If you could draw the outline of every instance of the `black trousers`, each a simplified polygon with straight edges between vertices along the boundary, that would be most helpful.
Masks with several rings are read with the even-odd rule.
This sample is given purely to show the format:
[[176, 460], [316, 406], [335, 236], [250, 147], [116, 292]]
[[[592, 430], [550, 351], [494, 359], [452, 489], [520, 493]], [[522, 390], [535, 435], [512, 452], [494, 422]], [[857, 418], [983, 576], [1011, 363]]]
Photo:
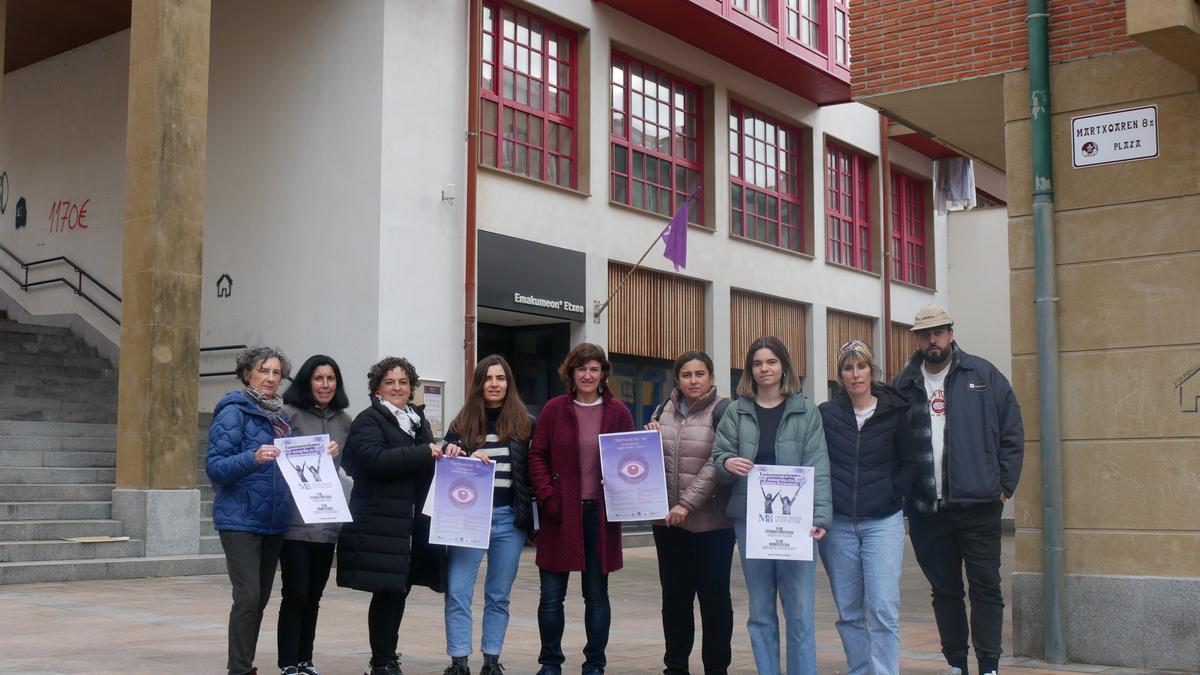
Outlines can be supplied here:
[[[1003, 602], [1000, 571], [1001, 553], [1001, 516], [1003, 505], [998, 502], [954, 506], [932, 513], [909, 512], [910, 537], [917, 560], [932, 589], [932, 604], [944, 654], [948, 660], [965, 658], [970, 637], [978, 658], [999, 658], [1002, 648]], [[963, 572], [965, 566], [972, 611], [969, 624], [964, 601]]]
[[231, 582], [233, 603], [229, 614], [227, 671], [232, 675], [251, 673], [264, 609], [269, 602], [282, 542], [282, 535], [263, 535], [245, 532], [219, 531], [219, 537], [226, 557], [228, 574]]
[[284, 539], [280, 553], [281, 601], [277, 629], [278, 666], [282, 669], [303, 662], [313, 662], [313, 648], [320, 601], [330, 573], [335, 547], [334, 543], [319, 543]]
[[[581, 671], [584, 675], [603, 674], [607, 664], [605, 651], [609, 640], [611, 620], [611, 607], [608, 591], [608, 574], [601, 572], [599, 554], [600, 541], [603, 534], [599, 526], [598, 505], [594, 500], [583, 501], [582, 518], [585, 560], [580, 578], [585, 606], [584, 613], [584, 625], [586, 640], [583, 652], [586, 659]], [[537, 615], [541, 645], [539, 656], [539, 675], [560, 675], [565, 658], [561, 642], [565, 627], [565, 614], [564, 605], [569, 573], [539, 569], [540, 595]]]
[[408, 592], [373, 592], [368, 611], [368, 622], [369, 640], [372, 654], [371, 665], [386, 665], [397, 652], [399, 630], [405, 609]]
[[665, 643], [664, 663], [667, 675], [688, 675], [689, 659], [693, 647], [695, 630], [693, 603], [699, 597], [702, 628], [702, 661], [706, 675], [718, 675], [726, 673], [731, 661], [731, 646], [733, 627], [733, 613], [730, 592], [730, 574], [735, 537], [732, 527], [697, 534], [678, 527], [654, 526], [652, 530], [657, 553], [659, 574], [662, 590], [662, 618]]

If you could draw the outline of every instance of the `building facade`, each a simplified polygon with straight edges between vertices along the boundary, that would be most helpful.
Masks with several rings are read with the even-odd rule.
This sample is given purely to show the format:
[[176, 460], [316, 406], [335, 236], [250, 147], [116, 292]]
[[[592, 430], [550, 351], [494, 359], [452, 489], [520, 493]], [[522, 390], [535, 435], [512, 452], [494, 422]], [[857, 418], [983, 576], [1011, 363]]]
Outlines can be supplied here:
[[1013, 381], [1026, 421], [1025, 475], [1016, 496], [1016, 571], [1013, 576], [1014, 647], [1019, 655], [1043, 655], [1043, 506], [1034, 279], [1032, 119], [1048, 111], [1051, 126], [1052, 180], [1053, 199], [1054, 259], [1057, 316], [1061, 443], [1061, 512], [1064, 524], [1066, 657], [1074, 661], [1190, 671], [1200, 670], [1200, 562], [1200, 489], [1200, 420], [1195, 401], [1200, 328], [1200, 238], [1193, 218], [1200, 194], [1200, 5], [1190, 0], [1053, 0], [1048, 3], [1050, 98], [1031, 97], [1025, 3], [985, 0], [957, 3], [862, 1], [852, 5], [853, 97], [1007, 173]]

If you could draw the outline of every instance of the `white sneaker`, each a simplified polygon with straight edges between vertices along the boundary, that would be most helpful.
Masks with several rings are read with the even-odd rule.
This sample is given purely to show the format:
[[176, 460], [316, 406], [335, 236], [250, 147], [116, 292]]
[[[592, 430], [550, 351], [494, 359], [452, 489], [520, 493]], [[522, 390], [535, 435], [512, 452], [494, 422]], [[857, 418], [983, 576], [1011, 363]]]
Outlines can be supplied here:
[[939, 675], [963, 675], [963, 671], [956, 667], [950, 666]]

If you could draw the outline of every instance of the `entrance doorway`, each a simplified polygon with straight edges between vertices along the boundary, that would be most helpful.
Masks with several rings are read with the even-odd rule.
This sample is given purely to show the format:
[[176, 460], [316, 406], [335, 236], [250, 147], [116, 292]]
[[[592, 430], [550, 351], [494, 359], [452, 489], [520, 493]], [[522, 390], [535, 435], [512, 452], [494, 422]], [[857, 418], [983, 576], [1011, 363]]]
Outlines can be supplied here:
[[537, 416], [546, 402], [552, 397], [566, 392], [566, 388], [556, 372], [570, 349], [571, 329], [569, 322], [533, 323], [547, 320], [543, 317], [481, 307], [477, 335], [477, 356], [481, 358], [492, 353], [502, 355], [512, 366], [517, 389], [531, 414]]

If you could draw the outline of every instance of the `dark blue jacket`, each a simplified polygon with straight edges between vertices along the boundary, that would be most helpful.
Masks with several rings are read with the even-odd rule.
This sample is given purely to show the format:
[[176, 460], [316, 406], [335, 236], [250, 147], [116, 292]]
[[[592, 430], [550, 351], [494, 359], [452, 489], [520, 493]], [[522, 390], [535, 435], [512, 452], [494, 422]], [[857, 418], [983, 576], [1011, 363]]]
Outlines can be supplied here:
[[854, 518], [880, 518], [894, 514], [902, 508], [902, 497], [908, 493], [916, 473], [915, 446], [909, 424], [907, 403], [899, 393], [887, 385], [873, 382], [872, 391], [877, 400], [875, 412], [859, 430], [850, 397], [843, 391], [834, 399], [820, 405], [829, 457], [834, 514]]
[[[989, 361], [963, 352], [955, 343], [952, 348], [952, 358], [944, 384], [946, 399], [946, 417], [943, 470], [943, 500], [949, 503], [982, 503], [998, 501], [1001, 494], [1011, 497], [1017, 486], [1022, 468], [1024, 444], [1023, 428], [1019, 404], [1007, 379]], [[892, 383], [910, 403], [910, 421], [917, 444], [918, 473], [909, 502], [912, 508], [925, 513], [936, 510], [936, 486], [934, 480], [929, 408], [921, 368], [923, 358], [919, 350]]]
[[209, 442], [206, 460], [206, 472], [214, 488], [213, 517], [215, 529], [219, 531], [238, 531], [269, 535], [282, 533], [289, 527], [291, 499], [285, 480], [274, 462], [256, 464], [254, 454], [259, 446], [273, 444], [274, 431], [268, 416], [242, 390], [227, 393], [216, 406], [209, 434]]

